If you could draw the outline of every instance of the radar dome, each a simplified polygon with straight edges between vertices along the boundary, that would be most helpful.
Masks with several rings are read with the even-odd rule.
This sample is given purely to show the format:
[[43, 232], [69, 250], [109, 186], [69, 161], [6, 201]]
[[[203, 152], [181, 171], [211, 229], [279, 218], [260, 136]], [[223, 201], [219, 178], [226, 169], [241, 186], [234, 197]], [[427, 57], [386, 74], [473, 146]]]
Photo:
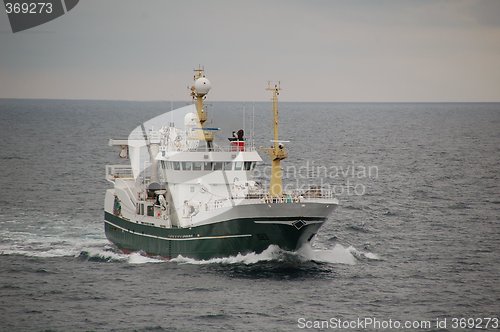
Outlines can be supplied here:
[[209, 80], [208, 79], [204, 77], [200, 77], [195, 81], [194, 86], [197, 94], [200, 95], [205, 95], [208, 93], [211, 88], [211, 84]]

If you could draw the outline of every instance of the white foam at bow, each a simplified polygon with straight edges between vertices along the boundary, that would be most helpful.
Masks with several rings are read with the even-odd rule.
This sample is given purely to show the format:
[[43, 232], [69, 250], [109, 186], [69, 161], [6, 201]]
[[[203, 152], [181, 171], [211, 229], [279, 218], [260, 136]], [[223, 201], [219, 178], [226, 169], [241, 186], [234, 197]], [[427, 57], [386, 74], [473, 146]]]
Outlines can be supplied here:
[[381, 258], [376, 254], [369, 252], [364, 252], [359, 250], [352, 246], [350, 246], [345, 250], [347, 250], [353, 254], [356, 258], [364, 258], [374, 260], [380, 260]]
[[128, 256], [128, 263], [133, 264], [137, 264], [156, 263], [161, 263], [165, 262], [165, 260], [154, 258], [148, 257], [141, 254], [141, 253], [136, 252], [129, 255]]
[[244, 264], [249, 265], [265, 261], [282, 261], [287, 258], [297, 258], [302, 261], [314, 261], [333, 264], [343, 264], [352, 265], [356, 264], [358, 258], [379, 259], [378, 255], [368, 252], [362, 252], [351, 246], [347, 248], [337, 243], [332, 249], [315, 249], [308, 245], [303, 246], [300, 250], [295, 253], [281, 250], [279, 247], [272, 245], [270, 246], [260, 254], [252, 253], [221, 258], [215, 258], [207, 260], [198, 260], [179, 256], [169, 261], [184, 264], [202, 265], [206, 264]]
[[352, 265], [356, 264], [356, 259], [355, 257], [347, 247], [347, 249], [341, 245], [337, 244], [331, 249], [315, 249], [307, 244], [302, 247], [298, 252], [299, 254], [307, 260], [311, 260], [319, 262], [335, 264], [343, 264]]
[[222, 258], [215, 258], [207, 260], [198, 260], [181, 256], [180, 256], [169, 261], [174, 262], [182, 264], [205, 265], [203, 264], [244, 264], [248, 265], [263, 261], [269, 261], [279, 259], [279, 256], [282, 251], [279, 247], [272, 245], [265, 250], [259, 254], [254, 253], [250, 253], [243, 255], [239, 254], [235, 256], [231, 256]]

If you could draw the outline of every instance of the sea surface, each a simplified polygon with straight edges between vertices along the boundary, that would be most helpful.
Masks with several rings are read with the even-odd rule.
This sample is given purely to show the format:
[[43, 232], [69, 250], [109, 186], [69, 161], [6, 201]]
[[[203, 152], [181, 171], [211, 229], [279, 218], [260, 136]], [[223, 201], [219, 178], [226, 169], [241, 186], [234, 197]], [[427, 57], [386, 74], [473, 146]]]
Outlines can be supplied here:
[[[112, 185], [104, 180], [105, 165], [119, 163], [118, 151], [108, 145], [108, 139], [125, 137], [142, 122], [187, 103], [153, 102], [37, 100], [0, 100], [0, 331], [291, 331], [321, 323], [322, 330], [371, 331], [377, 329], [375, 325], [335, 329], [332, 323], [370, 318], [380, 321], [433, 322], [431, 327], [406, 329], [416, 331], [454, 331], [451, 320], [459, 318], [500, 318], [500, 104], [463, 103], [376, 104], [364, 103], [280, 103], [280, 139], [288, 140], [289, 158], [283, 162], [286, 185], [319, 184], [334, 189], [341, 204], [319, 232], [313, 245], [293, 254], [272, 246], [264, 252], [203, 261], [179, 257], [168, 262], [160, 257], [147, 257], [142, 253], [122, 254], [105, 239], [103, 227], [104, 191]], [[208, 107], [213, 125], [223, 127], [218, 138], [224, 144], [226, 132], [244, 127], [250, 142], [253, 132], [255, 146], [268, 146], [272, 137], [271, 103], [214, 102]], [[270, 165], [263, 152], [264, 163], [259, 166], [264, 169]], [[446, 326], [436, 326], [436, 319], [446, 320]], [[265, 181], [264, 173], [256, 176]]]

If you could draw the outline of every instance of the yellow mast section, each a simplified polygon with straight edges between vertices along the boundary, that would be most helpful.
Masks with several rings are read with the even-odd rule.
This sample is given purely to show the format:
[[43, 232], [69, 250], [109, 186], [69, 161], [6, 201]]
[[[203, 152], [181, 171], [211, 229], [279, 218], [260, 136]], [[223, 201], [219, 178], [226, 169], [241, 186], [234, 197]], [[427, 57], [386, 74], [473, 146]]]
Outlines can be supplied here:
[[279, 82], [272, 87], [270, 81], [266, 90], [271, 91], [273, 95], [272, 100], [273, 104], [274, 126], [274, 134], [273, 147], [269, 148], [267, 151], [272, 161], [271, 179], [269, 195], [273, 197], [281, 197], [283, 193], [282, 184], [282, 177], [281, 160], [287, 158], [287, 152], [283, 144], [279, 141], [278, 136], [279, 119], [278, 108], [278, 97], [280, 89]]
[[[206, 141], [210, 149], [211, 148], [211, 144], [213, 140], [213, 133], [208, 131], [203, 130], [205, 126], [205, 122], [207, 121], [207, 114], [204, 108], [203, 102], [206, 97], [207, 91], [203, 90], [201, 91], [196, 88], [197, 85], [196, 82], [201, 79], [205, 80], [205, 74], [203, 68], [199, 68], [194, 70], [195, 73], [193, 78], [195, 83], [190, 87], [192, 97], [196, 104], [196, 106], [198, 117], [200, 124], [202, 134], [200, 138]], [[207, 79], [207, 83], [210, 84], [208, 80]]]

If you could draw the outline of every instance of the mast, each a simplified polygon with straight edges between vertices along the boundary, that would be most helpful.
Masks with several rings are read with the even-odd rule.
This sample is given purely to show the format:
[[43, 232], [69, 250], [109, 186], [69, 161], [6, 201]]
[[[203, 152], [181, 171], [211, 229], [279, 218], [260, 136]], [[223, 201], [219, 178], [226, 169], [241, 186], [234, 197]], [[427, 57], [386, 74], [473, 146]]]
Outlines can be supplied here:
[[268, 86], [266, 90], [271, 91], [273, 95], [272, 99], [273, 105], [274, 135], [273, 146], [267, 150], [268, 153], [272, 161], [271, 179], [269, 195], [273, 197], [281, 197], [283, 193], [282, 184], [282, 179], [281, 160], [287, 158], [287, 152], [283, 144], [279, 141], [278, 136], [279, 119], [278, 112], [278, 97], [280, 89], [280, 83], [276, 84], [272, 87], [270, 82], [268, 82]]
[[204, 130], [207, 119], [207, 115], [203, 102], [211, 88], [211, 84], [209, 80], [205, 77], [204, 69], [200, 67], [194, 70], [195, 73], [193, 78], [194, 82], [190, 89], [192, 98], [195, 102], [199, 121], [201, 129], [202, 137], [207, 143], [208, 150], [212, 150], [213, 133], [209, 131]]

